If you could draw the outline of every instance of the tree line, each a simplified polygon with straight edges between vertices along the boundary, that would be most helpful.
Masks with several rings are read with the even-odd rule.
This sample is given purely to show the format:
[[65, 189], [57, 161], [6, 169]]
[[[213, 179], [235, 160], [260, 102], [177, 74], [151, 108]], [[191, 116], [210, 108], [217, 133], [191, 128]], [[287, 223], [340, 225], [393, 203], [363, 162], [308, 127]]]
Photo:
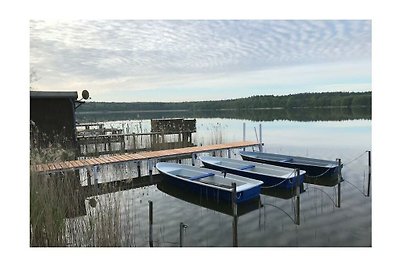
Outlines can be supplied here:
[[128, 103], [114, 102], [88, 102], [78, 108], [78, 112], [102, 112], [125, 111], [139, 111], [150, 110], [154, 111], [161, 110], [181, 110], [190, 111], [213, 110], [238, 110], [270, 108], [282, 108], [291, 109], [296, 108], [329, 107], [372, 107], [372, 92], [368, 92], [334, 92], [312, 93], [304, 93], [279, 96], [269, 95], [259, 95], [243, 98], [225, 100], [207, 101], [177, 102], [165, 103], [167, 102], [132, 102]]

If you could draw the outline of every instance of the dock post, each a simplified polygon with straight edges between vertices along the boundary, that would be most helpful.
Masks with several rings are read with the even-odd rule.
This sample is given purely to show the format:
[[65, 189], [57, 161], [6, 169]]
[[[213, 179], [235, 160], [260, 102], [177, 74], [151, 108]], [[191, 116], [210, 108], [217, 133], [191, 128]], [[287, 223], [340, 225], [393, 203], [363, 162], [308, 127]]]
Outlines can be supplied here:
[[233, 183], [231, 184], [232, 188], [232, 196], [231, 194], [232, 207], [233, 215], [236, 216], [237, 216], [237, 192], [236, 183]]
[[296, 169], [296, 224], [299, 225], [300, 225], [300, 180], [299, 178], [300, 174], [300, 170], [298, 169]]
[[262, 152], [263, 152], [263, 148], [262, 135], [262, 125], [260, 122], [259, 127], [259, 137], [260, 135], [259, 140], [260, 142], [259, 147], [259, 151]]
[[236, 247], [238, 246], [237, 226], [238, 221], [237, 214], [237, 192], [236, 183], [232, 183], [232, 199], [231, 197], [232, 204], [233, 218], [232, 227], [233, 233], [232, 231], [233, 237], [233, 246]]
[[[243, 122], [243, 141], [247, 140], [246, 139], [246, 124], [247, 123]], [[243, 147], [243, 151], [245, 151], [245, 147]]]
[[153, 247], [153, 203], [150, 199], [148, 202], [149, 204], [149, 246], [152, 247]]
[[338, 163], [338, 169], [337, 180], [338, 184], [337, 201], [337, 207], [340, 208], [341, 206], [341, 159], [336, 159]]
[[231, 149], [228, 149], [228, 158], [231, 158]]
[[182, 247], [183, 247], [184, 239], [184, 229], [188, 227], [187, 225], [182, 222], [180, 224], [180, 239], [179, 246]]
[[371, 152], [370, 150], [366, 152], [368, 152], [368, 179], [367, 195], [368, 198], [370, 195], [371, 178]]
[[192, 166], [195, 166], [195, 155], [193, 152], [191, 155], [192, 162]]
[[138, 178], [142, 177], [141, 176], [141, 162], [139, 161], [137, 161], [137, 166]]

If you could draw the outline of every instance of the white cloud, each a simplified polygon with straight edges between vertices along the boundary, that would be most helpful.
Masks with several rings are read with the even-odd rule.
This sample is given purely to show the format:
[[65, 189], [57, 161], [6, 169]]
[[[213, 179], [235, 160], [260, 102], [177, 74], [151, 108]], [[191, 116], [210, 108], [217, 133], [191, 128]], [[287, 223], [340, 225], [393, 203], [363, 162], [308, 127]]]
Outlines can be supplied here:
[[[63, 88], [75, 91], [75, 86], [80, 85], [98, 90], [137, 90], [174, 87], [190, 87], [213, 86], [217, 87], [239, 84], [243, 87], [247, 84], [276, 84], [280, 85], [291, 84], [295, 81], [311, 82], [315, 79], [332, 78], [331, 69], [344, 62], [366, 62], [370, 66], [371, 48], [371, 21], [271, 21], [265, 20], [227, 21], [143, 21], [103, 20], [101, 21], [31, 21], [31, 65], [37, 72], [40, 78], [36, 85], [38, 89], [59, 90]], [[349, 72], [341, 71], [336, 68], [337, 77], [341, 77], [349, 73], [357, 75], [357, 69], [353, 69]], [[332, 64], [333, 67], [323, 67]], [[318, 64], [321, 68], [315, 69]]]

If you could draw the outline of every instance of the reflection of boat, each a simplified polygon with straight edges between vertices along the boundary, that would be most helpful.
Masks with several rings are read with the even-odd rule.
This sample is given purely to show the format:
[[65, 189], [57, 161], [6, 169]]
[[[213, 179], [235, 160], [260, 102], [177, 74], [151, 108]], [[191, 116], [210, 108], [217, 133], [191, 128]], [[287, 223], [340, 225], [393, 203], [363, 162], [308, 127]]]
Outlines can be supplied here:
[[[337, 173], [338, 169], [338, 165], [336, 161], [332, 161], [317, 159], [285, 155], [268, 153], [256, 152], [240, 151], [240, 154], [244, 160], [269, 164], [285, 167], [293, 168], [297, 168], [306, 171], [308, 176], [329, 176]], [[339, 167], [342, 168], [343, 164]]]
[[[287, 189], [274, 187], [275, 188], [262, 188], [261, 190], [261, 194], [263, 195], [280, 198], [283, 199], [289, 199], [295, 196], [296, 196], [296, 189], [294, 188]], [[300, 187], [300, 193], [301, 193], [305, 192], [304, 185], [305, 184], [301, 184]]]
[[200, 159], [203, 163], [205, 167], [230, 173], [258, 180], [263, 181], [265, 186], [284, 188], [288, 189], [295, 187], [298, 183], [300, 184], [304, 182], [305, 171], [300, 171], [300, 175], [296, 177], [296, 170], [294, 169], [271, 165], [267, 164], [263, 164], [240, 160], [231, 159], [219, 157], [200, 157]]
[[[326, 176], [310, 177], [306, 177], [305, 180], [306, 183], [313, 184], [317, 185], [322, 186], [332, 187], [337, 185], [338, 184], [338, 180], [337, 176], [329, 175], [328, 176], [324, 175]], [[345, 181], [344, 180], [341, 176], [341, 182]]]
[[[207, 198], [206, 194], [202, 194], [200, 195], [196, 194], [192, 194], [184, 191], [165, 180], [157, 184], [157, 188], [161, 191], [171, 196], [176, 198], [193, 204], [199, 206], [225, 214], [233, 216], [232, 205], [225, 201], [220, 201], [213, 199]], [[248, 213], [262, 207], [259, 196], [251, 200], [241, 204], [237, 206], [237, 215], [240, 216]]]
[[204, 192], [210, 197], [223, 200], [231, 201], [233, 189], [232, 187], [232, 183], [236, 183], [237, 203], [244, 202], [259, 196], [260, 191], [261, 181], [230, 174], [224, 175], [214, 171], [186, 165], [173, 163], [168, 163], [160, 162], [162, 163], [157, 163], [156, 168], [169, 180], [174, 184], [184, 189], [187, 189], [194, 192]]

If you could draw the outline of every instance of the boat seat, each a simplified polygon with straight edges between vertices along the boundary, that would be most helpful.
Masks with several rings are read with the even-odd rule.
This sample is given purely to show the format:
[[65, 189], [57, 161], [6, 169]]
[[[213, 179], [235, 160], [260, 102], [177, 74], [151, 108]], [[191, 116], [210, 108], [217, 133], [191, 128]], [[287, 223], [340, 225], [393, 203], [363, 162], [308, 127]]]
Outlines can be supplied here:
[[213, 173], [204, 173], [206, 174], [201, 174], [196, 176], [190, 177], [189, 176], [189, 180], [196, 180], [207, 177], [216, 175]]
[[246, 165], [241, 167], [240, 166], [240, 170], [245, 170], [250, 169], [255, 167], [255, 165]]

